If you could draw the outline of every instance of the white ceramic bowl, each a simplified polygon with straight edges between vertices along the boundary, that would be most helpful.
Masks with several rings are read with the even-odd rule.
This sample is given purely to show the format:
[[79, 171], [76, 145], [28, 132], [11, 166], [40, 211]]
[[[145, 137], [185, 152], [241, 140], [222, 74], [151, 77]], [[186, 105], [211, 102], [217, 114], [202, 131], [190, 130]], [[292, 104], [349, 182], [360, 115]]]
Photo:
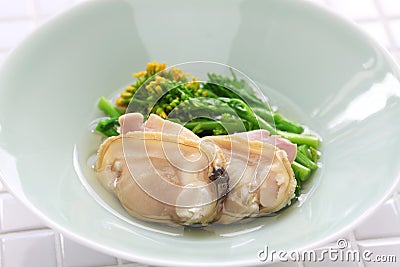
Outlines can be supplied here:
[[[2, 67], [0, 74], [0, 170], [2, 181], [12, 193], [53, 227], [74, 239], [102, 251], [134, 261], [163, 266], [212, 265], [238, 266], [260, 264], [256, 254], [267, 245], [272, 250], [287, 250], [311, 248], [333, 239], [353, 227], [382, 202], [393, 187], [399, 175], [400, 118], [400, 99], [399, 68], [385, 50], [348, 22], [314, 5], [301, 1], [205, 1], [199, 2], [177, 1], [122, 1], [100, 0], [85, 3], [53, 19], [34, 33], [12, 52]], [[170, 65], [190, 61], [203, 60], [223, 63], [237, 68], [264, 87], [266, 95], [290, 118], [303, 122], [322, 136], [323, 166], [306, 189], [309, 197], [274, 218], [262, 218], [235, 226], [213, 227], [197, 230], [164, 227], [137, 221], [128, 222], [106, 209], [89, 194], [80, 180], [74, 167], [74, 146], [82, 140], [89, 123], [95, 115], [97, 99], [103, 95], [110, 96], [132, 81], [131, 73], [141, 70], [148, 61], [165, 61]]]

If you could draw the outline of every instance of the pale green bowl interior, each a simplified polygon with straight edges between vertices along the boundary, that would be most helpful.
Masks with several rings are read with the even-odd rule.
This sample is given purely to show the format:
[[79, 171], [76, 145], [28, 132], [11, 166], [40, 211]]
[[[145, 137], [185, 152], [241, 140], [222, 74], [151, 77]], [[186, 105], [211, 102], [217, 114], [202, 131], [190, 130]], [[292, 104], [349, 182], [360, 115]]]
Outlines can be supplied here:
[[[161, 265], [215, 264], [230, 265], [258, 264], [257, 252], [266, 245], [273, 249], [296, 249], [312, 247], [335, 238], [358, 222], [378, 206], [394, 185], [399, 175], [400, 91], [398, 67], [382, 48], [349, 23], [313, 5], [300, 1], [205, 1], [199, 2], [177, 1], [111, 1], [99, 0], [81, 5], [48, 22], [12, 52], [2, 67], [0, 75], [0, 172], [4, 183], [14, 194], [52, 226], [79, 241], [106, 252], [135, 261]], [[134, 80], [131, 74], [144, 68], [146, 63], [154, 60], [165, 61], [170, 65], [197, 60], [219, 62], [235, 67], [263, 86], [266, 94], [284, 114], [307, 125], [322, 136], [323, 167], [306, 189], [307, 197], [277, 217], [265, 218], [233, 226], [217, 227], [195, 230], [157, 226], [135, 220], [128, 222], [104, 208], [82, 184], [74, 168], [74, 146], [80, 142], [94, 115], [97, 100], [101, 95], [110, 96]]]

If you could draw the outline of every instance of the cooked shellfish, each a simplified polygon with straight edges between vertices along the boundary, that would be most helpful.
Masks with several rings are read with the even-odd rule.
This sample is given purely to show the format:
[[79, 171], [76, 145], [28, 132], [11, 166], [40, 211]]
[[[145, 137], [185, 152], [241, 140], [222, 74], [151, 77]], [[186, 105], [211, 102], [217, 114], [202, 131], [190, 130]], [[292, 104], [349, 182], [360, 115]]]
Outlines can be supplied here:
[[116, 137], [110, 137], [100, 146], [96, 168], [100, 179], [104, 185], [116, 195], [126, 210], [135, 217], [150, 221], [165, 222], [173, 222], [184, 225], [200, 224], [206, 225], [216, 219], [221, 208], [221, 200], [227, 192], [228, 177], [225, 171], [226, 165], [225, 159], [220, 148], [209, 142], [204, 142], [188, 130], [177, 124], [161, 119], [153, 114], [143, 125], [143, 117], [139, 114], [129, 114], [121, 117], [121, 135]]
[[254, 134], [261, 134], [259, 133], [250, 133], [250, 137], [243, 134], [239, 134], [220, 136], [211, 136], [206, 138], [212, 141], [221, 148], [227, 161], [227, 171], [230, 178], [229, 186], [231, 189], [223, 203], [223, 207], [219, 221], [221, 223], [231, 223], [246, 217], [255, 217], [278, 211], [289, 204], [294, 195], [296, 184], [293, 171], [286, 152], [267, 142], [262, 142], [263, 139], [254, 138]]

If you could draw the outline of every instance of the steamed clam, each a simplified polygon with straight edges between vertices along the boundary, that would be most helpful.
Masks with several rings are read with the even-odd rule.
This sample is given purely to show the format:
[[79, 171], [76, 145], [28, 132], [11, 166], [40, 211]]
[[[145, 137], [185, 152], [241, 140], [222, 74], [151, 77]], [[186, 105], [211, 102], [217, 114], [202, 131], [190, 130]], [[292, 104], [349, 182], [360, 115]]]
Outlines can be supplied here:
[[150, 221], [165, 222], [172, 222], [184, 225], [190, 225], [197, 224], [206, 225], [216, 219], [220, 212], [222, 199], [226, 193], [228, 178], [225, 171], [226, 165], [225, 159], [220, 148], [210, 142], [204, 142], [188, 130], [177, 124], [162, 119], [152, 114], [144, 124], [143, 117], [137, 113], [124, 115], [120, 118], [121, 128], [121, 136], [108, 138], [101, 146], [98, 153], [97, 170], [100, 179], [104, 186], [114, 193], [128, 212], [135, 217]]
[[[296, 152], [296, 146], [275, 136], [270, 137], [268, 132], [261, 130], [237, 134], [221, 136], [211, 136], [206, 138], [211, 140], [223, 150], [227, 163], [227, 171], [230, 178], [229, 185], [231, 189], [224, 201], [220, 216], [218, 221], [221, 223], [232, 223], [246, 217], [256, 217], [275, 212], [289, 204], [294, 195], [296, 186], [296, 182], [288, 155], [290, 155], [290, 161], [294, 159]], [[286, 150], [279, 148], [278, 145]]]

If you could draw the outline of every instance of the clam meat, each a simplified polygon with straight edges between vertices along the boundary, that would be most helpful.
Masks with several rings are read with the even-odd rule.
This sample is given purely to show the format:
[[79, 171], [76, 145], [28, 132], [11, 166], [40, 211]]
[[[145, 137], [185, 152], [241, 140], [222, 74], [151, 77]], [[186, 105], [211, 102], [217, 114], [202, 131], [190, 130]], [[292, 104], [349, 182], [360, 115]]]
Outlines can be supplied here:
[[142, 114], [132, 113], [120, 117], [121, 131], [120, 136], [107, 138], [99, 148], [96, 168], [100, 180], [105, 187], [116, 195], [125, 209], [134, 217], [150, 221], [173, 223], [184, 225], [205, 225], [216, 220], [222, 207], [222, 201], [227, 191], [228, 182], [229, 178], [226, 173], [226, 161], [221, 149], [212, 143], [201, 139], [190, 131], [178, 124], [163, 119], [153, 114], [144, 123]]

